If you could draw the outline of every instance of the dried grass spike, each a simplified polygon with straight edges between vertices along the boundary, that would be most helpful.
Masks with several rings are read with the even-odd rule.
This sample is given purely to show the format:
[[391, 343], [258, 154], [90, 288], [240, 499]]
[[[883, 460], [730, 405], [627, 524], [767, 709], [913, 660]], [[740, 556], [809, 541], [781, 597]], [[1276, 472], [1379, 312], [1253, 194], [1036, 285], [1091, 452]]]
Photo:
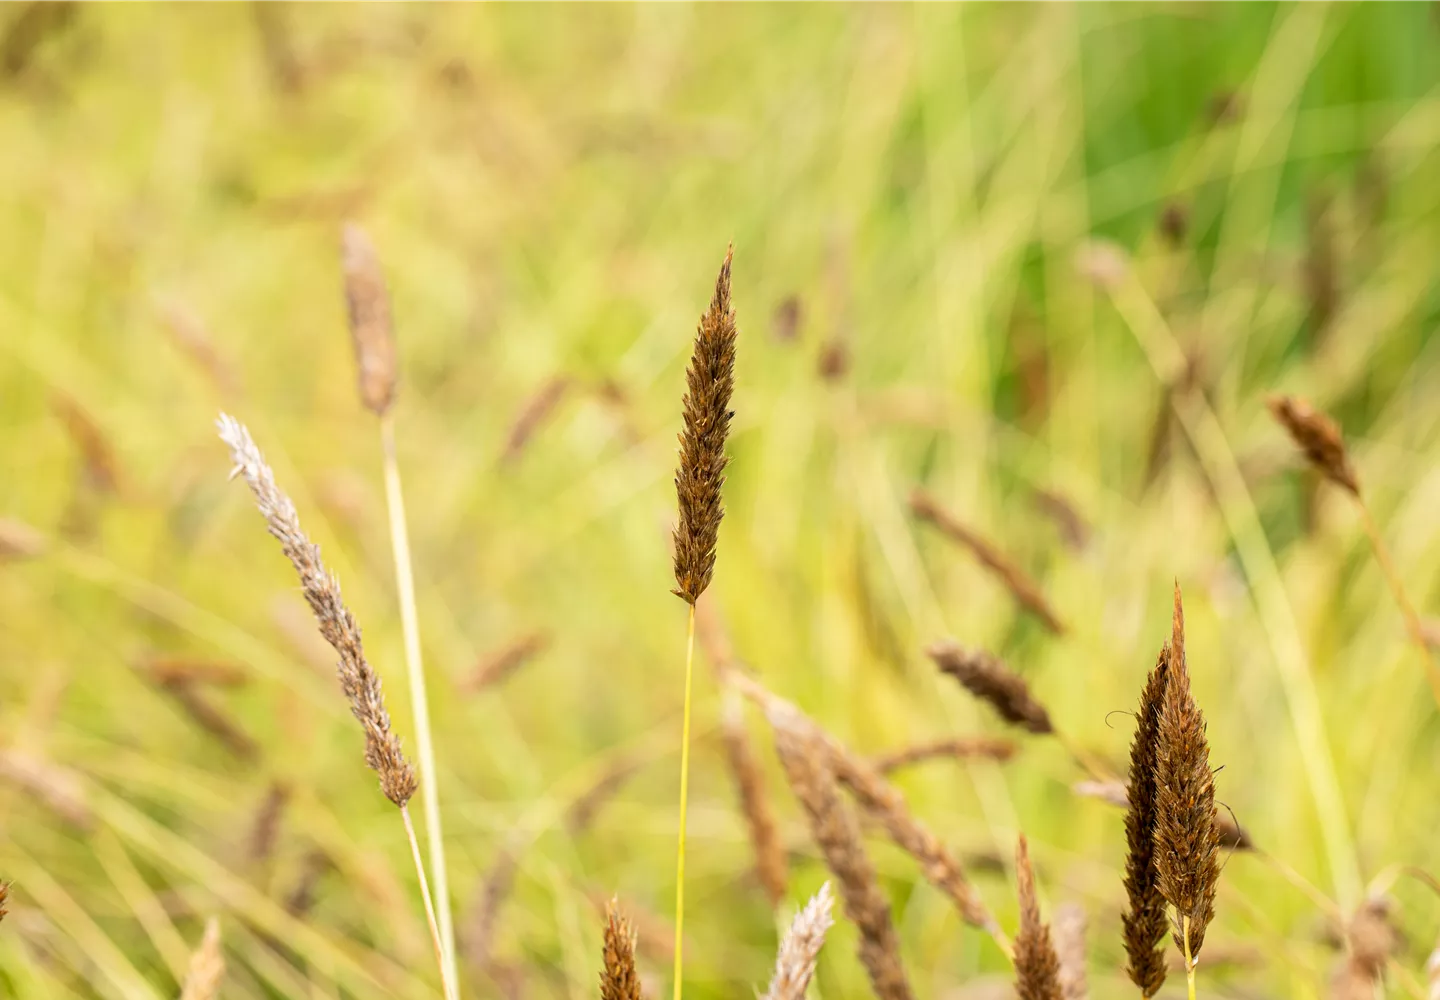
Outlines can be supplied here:
[[907, 746], [872, 758], [872, 763], [879, 772], [886, 774], [910, 765], [940, 759], [988, 759], [1001, 762], [1011, 759], [1018, 749], [1012, 740], [984, 737], [968, 737], [936, 740]]
[[1063, 1000], [1088, 1000], [1089, 995], [1086, 966], [1086, 940], [1088, 920], [1084, 908], [1078, 903], [1071, 902], [1063, 904], [1056, 910], [1051, 929], [1056, 952], [1059, 960], [1059, 979]]
[[618, 901], [612, 900], [607, 908], [600, 991], [602, 1000], [641, 1000], [643, 995], [635, 961], [636, 935], [630, 923], [619, 910]]
[[1360, 492], [1358, 478], [1352, 465], [1338, 425], [1326, 415], [1316, 410], [1306, 401], [1292, 396], [1276, 395], [1269, 398], [1267, 404], [1276, 420], [1280, 422], [1310, 462], [1330, 480], [1359, 498]]
[[397, 806], [403, 808], [418, 788], [415, 773], [392, 729], [384, 701], [380, 679], [364, 656], [360, 629], [342, 599], [338, 581], [322, 564], [319, 548], [303, 533], [293, 502], [277, 487], [271, 470], [246, 428], [232, 417], [222, 414], [217, 422], [222, 440], [229, 446], [236, 466], [234, 473], [243, 476], [251, 490], [271, 534], [281, 542], [282, 549], [299, 573], [303, 593], [315, 616], [321, 634], [338, 654], [337, 674], [352, 711], [365, 733], [365, 761], [379, 775], [382, 792]]
[[774, 972], [764, 1000], [804, 1000], [807, 988], [813, 976], [818, 958], [827, 931], [833, 924], [832, 914], [833, 900], [828, 880], [797, 915], [780, 946]]
[[888, 901], [880, 887], [874, 867], [863, 847], [857, 822], [845, 805], [828, 762], [825, 746], [806, 719], [780, 698], [766, 703], [766, 713], [774, 731], [777, 751], [788, 780], [807, 817], [812, 834], [838, 884], [845, 911], [860, 931], [859, 956], [879, 1000], [912, 1000], [913, 996], [900, 958], [899, 945]]
[[1192, 695], [1184, 646], [1182, 598], [1177, 584], [1175, 592], [1174, 630], [1167, 669], [1166, 691], [1158, 729], [1155, 858], [1160, 893], [1175, 910], [1172, 927], [1176, 944], [1193, 960], [1200, 952], [1206, 928], [1213, 916], [1218, 877], [1219, 834], [1204, 717]]
[[1026, 838], [1022, 835], [1018, 841], [1016, 857], [1017, 888], [1020, 905], [1020, 926], [1015, 940], [1013, 956], [1016, 974], [1016, 989], [1020, 1000], [1061, 1000], [1062, 996], [1059, 978], [1060, 965], [1048, 927], [1041, 922]]
[[1108, 800], [1127, 808], [1125, 823], [1127, 854], [1124, 882], [1129, 906], [1123, 917], [1123, 940], [1128, 960], [1126, 972], [1145, 997], [1155, 997], [1165, 980], [1167, 972], [1162, 944], [1167, 928], [1165, 901], [1159, 890], [1155, 861], [1157, 814], [1157, 788], [1160, 722], [1166, 695], [1170, 646], [1166, 644], [1142, 691], [1135, 734], [1132, 741], [1129, 788], [1116, 782], [1106, 790]]
[[393, 403], [397, 380], [397, 363], [390, 301], [384, 277], [374, 245], [360, 227], [352, 223], [344, 226], [341, 239], [342, 263], [350, 329], [357, 362], [359, 390], [363, 404], [377, 415], [383, 415]]
[[936, 499], [922, 489], [912, 490], [909, 502], [913, 513], [919, 518], [933, 525], [949, 538], [971, 551], [975, 558], [1003, 583], [1018, 603], [1040, 619], [1047, 629], [1056, 634], [1064, 634], [1065, 627], [1034, 580], [1013, 560], [942, 507]]
[[738, 792], [742, 811], [745, 817], [755, 858], [756, 874], [773, 908], [778, 906], [785, 896], [788, 874], [788, 865], [785, 850], [778, 831], [764, 779], [746, 730], [739, 696], [732, 688], [725, 693], [721, 719], [721, 734], [729, 767]]
[[687, 390], [683, 402], [684, 429], [680, 436], [680, 461], [675, 480], [680, 518], [674, 533], [674, 569], [677, 585], [674, 592], [693, 606], [710, 583], [713, 573], [719, 525], [724, 514], [721, 493], [727, 461], [725, 446], [732, 415], [729, 406], [732, 392], [737, 330], [731, 299], [732, 246], [725, 257], [710, 306], [700, 320], [687, 377]]
[[0, 922], [9, 912], [7, 907], [9, 896], [10, 882], [6, 881], [0, 881]]
[[928, 646], [927, 653], [943, 673], [949, 674], [976, 697], [988, 703], [1006, 720], [1036, 734], [1048, 734], [1054, 731], [1047, 710], [1034, 699], [1024, 680], [1013, 672], [997, 657], [985, 651], [966, 648], [952, 641], [941, 641]]
[[219, 995], [220, 984], [224, 974], [225, 966], [220, 943], [220, 932], [218, 920], [212, 916], [207, 922], [201, 943], [192, 955], [182, 990], [181, 1000], [215, 1000]]
[[1372, 897], [1360, 905], [1344, 932], [1346, 956], [1333, 973], [1329, 994], [1332, 1000], [1373, 1000], [1381, 983], [1386, 964], [1401, 944], [1400, 935], [1393, 923], [1393, 902], [1385, 897]]

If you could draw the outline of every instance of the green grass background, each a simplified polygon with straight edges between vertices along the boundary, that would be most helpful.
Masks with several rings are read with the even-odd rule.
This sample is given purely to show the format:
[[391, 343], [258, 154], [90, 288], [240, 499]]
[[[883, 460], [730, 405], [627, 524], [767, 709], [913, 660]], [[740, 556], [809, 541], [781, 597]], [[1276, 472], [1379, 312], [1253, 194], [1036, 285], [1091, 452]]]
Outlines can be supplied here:
[[[0, 13], [0, 508], [50, 538], [43, 556], [0, 562], [0, 738], [75, 772], [98, 818], [81, 833], [17, 790], [0, 790], [0, 875], [16, 880], [0, 940], [0, 992], [21, 998], [172, 996], [204, 914], [222, 915], [231, 998], [438, 996], [402, 829], [361, 762], [359, 736], [333, 681], [283, 627], [305, 611], [291, 573], [229, 469], [211, 422], [222, 407], [248, 423], [344, 585], [408, 746], [412, 743], [374, 420], [357, 402], [338, 271], [338, 226], [359, 219], [379, 245], [392, 287], [404, 374], [397, 414], [461, 936], [481, 880], [508, 841], [528, 842], [498, 933], [498, 956], [524, 968], [526, 996], [594, 996], [601, 926], [592, 894], [670, 919], [685, 607], [668, 593], [674, 438], [690, 337], [730, 240], [741, 331], [731, 468], [713, 597], [742, 659], [858, 749], [1004, 728], [931, 669], [922, 648], [946, 634], [999, 652], [1030, 680], [1068, 737], [1117, 762], [1127, 751], [1130, 707], [1168, 629], [1171, 581], [1185, 587], [1195, 691], [1207, 715], [1219, 794], [1267, 853], [1227, 862], [1200, 982], [1206, 996], [1325, 996], [1328, 912], [1388, 889], [1408, 939], [1389, 978], [1394, 996], [1419, 996], [1440, 902], [1404, 865], [1440, 872], [1437, 711], [1352, 505], [1304, 472], [1262, 404], [1271, 390], [1303, 392], [1343, 422], [1372, 507], [1422, 614], [1438, 602], [1440, 405], [1435, 267], [1440, 241], [1440, 33], [1432, 5], [1189, 5], [772, 6], [83, 6], [28, 48], [15, 41], [20, 7]], [[1079, 772], [1053, 741], [1033, 739], [1006, 765], [927, 764], [901, 780], [916, 810], [961, 856], [1010, 858], [1018, 831], [1029, 835], [1047, 907], [1074, 899], [1090, 912], [1092, 994], [1132, 997], [1119, 945], [1121, 814], [1069, 791]], [[690, 830], [687, 997], [743, 997], [767, 979], [776, 939], [714, 733], [718, 691], [700, 664]], [[1005, 975], [1006, 963], [887, 843], [871, 839], [919, 997], [963, 997]], [[265, 748], [258, 762], [237, 762], [134, 670], [155, 651], [240, 662], [253, 681], [215, 696]], [[920, 483], [1036, 573], [1071, 632], [1051, 638], [971, 559], [907, 515], [906, 494]], [[1176, 346], [1195, 355], [1216, 433], [1198, 450], [1177, 426], [1155, 477], [1146, 460]], [[824, 877], [757, 717], [750, 720], [794, 856], [791, 897], [798, 906]], [[580, 837], [560, 822], [566, 801], [622, 754], [640, 768]], [[251, 870], [242, 846], [271, 781], [296, 788], [269, 871]], [[505, 685], [469, 696], [462, 682], [485, 656], [536, 629], [551, 645]], [[850, 925], [840, 922], [819, 963], [818, 996], [867, 996]], [[286, 922], [279, 904], [317, 845], [336, 859], [304, 924]], [[519, 456], [504, 459], [508, 431], [530, 398], [556, 376], [571, 387]], [[1337, 278], [1334, 319], [1316, 324], [1305, 277], [1321, 216]], [[1083, 551], [1070, 551], [1033, 501], [1037, 488], [1065, 494], [1094, 529]], [[94, 482], [59, 398], [88, 413], [114, 460], [115, 487]], [[1091, 240], [1117, 243], [1130, 262], [1113, 296], [1076, 271]], [[1014, 928], [1013, 884], [1005, 869], [975, 874], [986, 901]], [[176, 310], [201, 328], [215, 359], [205, 365], [171, 331]], [[668, 958], [641, 953], [653, 996], [669, 993]], [[1190, 221], [1178, 247], [1156, 232], [1170, 203]], [[850, 361], [842, 378], [820, 378], [816, 360], [839, 343]], [[777, 337], [777, 309], [799, 301], [798, 337]], [[465, 996], [500, 995], [481, 970], [466, 967]], [[1340, 807], [1316, 808], [1326, 774], [1334, 774]]]

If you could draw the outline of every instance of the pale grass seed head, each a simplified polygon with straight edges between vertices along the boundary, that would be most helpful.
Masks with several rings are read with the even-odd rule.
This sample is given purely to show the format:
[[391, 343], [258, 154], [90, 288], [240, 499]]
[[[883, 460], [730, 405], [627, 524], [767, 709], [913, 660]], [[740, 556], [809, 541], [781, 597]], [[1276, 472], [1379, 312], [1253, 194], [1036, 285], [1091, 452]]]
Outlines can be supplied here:
[[365, 760], [379, 776], [383, 793], [397, 806], [403, 808], [418, 787], [415, 773], [391, 727], [379, 677], [364, 656], [359, 626], [343, 601], [338, 580], [324, 567], [319, 548], [303, 533], [293, 502], [277, 487], [273, 473], [245, 427], [232, 417], [222, 413], [217, 422], [221, 439], [229, 446], [235, 465], [232, 475], [243, 476], [267, 525], [300, 576], [303, 593], [314, 614], [321, 634], [339, 656], [336, 668], [341, 687], [365, 733]]

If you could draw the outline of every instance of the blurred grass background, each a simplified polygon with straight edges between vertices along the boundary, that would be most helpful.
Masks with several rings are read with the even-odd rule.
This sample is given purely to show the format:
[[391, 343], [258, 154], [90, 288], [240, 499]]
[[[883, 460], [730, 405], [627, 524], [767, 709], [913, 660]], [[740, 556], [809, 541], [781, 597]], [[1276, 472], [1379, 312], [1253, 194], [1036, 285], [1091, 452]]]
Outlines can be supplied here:
[[[205, 914], [222, 914], [233, 997], [435, 996], [433, 967], [400, 826], [377, 790], [292, 578], [228, 466], [211, 424], [222, 406], [249, 424], [345, 587], [407, 743], [412, 742], [374, 423], [357, 400], [339, 280], [338, 227], [358, 219], [380, 246], [395, 302], [404, 375], [397, 409], [460, 935], [470, 933], [482, 880], [510, 844], [519, 863], [495, 951], [524, 981], [467, 966], [465, 995], [593, 996], [601, 926], [593, 900], [614, 894], [664, 928], [671, 910], [684, 607], [668, 593], [674, 438], [693, 327], [732, 239], [741, 334], [731, 469], [713, 601], [742, 660], [863, 751], [1002, 727], [932, 670], [922, 648], [946, 634], [997, 651], [1029, 678], [1067, 736], [1118, 763], [1129, 745], [1129, 709], [1167, 631], [1171, 580], [1185, 586], [1195, 689], [1208, 718], [1220, 796], [1271, 858], [1237, 854], [1226, 866], [1201, 992], [1217, 996], [1322, 996], [1331, 963], [1326, 910], [1389, 887], [1408, 938], [1391, 989], [1416, 997], [1440, 902], [1397, 864], [1439, 871], [1436, 707], [1352, 507], [1302, 468], [1262, 403], [1271, 390], [1304, 392], [1344, 423], [1369, 499], [1422, 613], [1438, 600], [1440, 411], [1433, 264], [1440, 246], [1440, 34], [1432, 5], [1166, 6], [11, 6], [0, 15], [0, 515], [38, 528], [45, 549], [0, 561], [0, 731], [7, 746], [70, 773], [94, 816], [82, 829], [12, 782], [0, 793], [0, 875], [16, 880], [0, 940], [0, 991], [15, 997], [171, 996]], [[918, 813], [972, 862], [985, 899], [1014, 927], [1008, 863], [1017, 831], [1028, 834], [1049, 905], [1076, 899], [1089, 910], [1094, 995], [1131, 996], [1119, 947], [1121, 814], [1069, 791], [1079, 772], [1053, 741], [1031, 740], [1008, 765], [928, 764], [901, 779]], [[718, 696], [701, 668], [692, 790], [687, 995], [741, 997], [767, 977], [776, 937], [714, 733]], [[873, 841], [919, 996], [963, 997], [1005, 975], [1005, 960], [886, 844]], [[969, 557], [908, 516], [905, 495], [920, 484], [1038, 575], [1070, 632], [1050, 637]], [[156, 655], [238, 664], [249, 683], [206, 692], [259, 747], [238, 755], [201, 730], [137, 668]], [[1195, 450], [1166, 407], [1177, 348], [1224, 433], [1219, 451]], [[825, 877], [754, 718], [794, 859], [791, 898], [802, 902]], [[844, 922], [824, 950], [816, 987], [825, 998], [867, 994]], [[566, 829], [566, 804], [619, 760], [637, 769], [582, 834]], [[246, 860], [253, 820], [275, 782], [292, 789], [271, 862]], [[468, 692], [476, 667], [533, 633], [548, 642], [503, 684]], [[1038, 490], [1063, 495], [1091, 529], [1071, 547], [1037, 503]], [[1338, 823], [1311, 794], [1328, 754], [1342, 799]], [[655, 996], [668, 990], [668, 957], [641, 949]], [[308, 878], [314, 905], [292, 918], [285, 906]], [[1217, 488], [1228, 455], [1244, 478]], [[1243, 533], [1251, 502], [1264, 534]]]

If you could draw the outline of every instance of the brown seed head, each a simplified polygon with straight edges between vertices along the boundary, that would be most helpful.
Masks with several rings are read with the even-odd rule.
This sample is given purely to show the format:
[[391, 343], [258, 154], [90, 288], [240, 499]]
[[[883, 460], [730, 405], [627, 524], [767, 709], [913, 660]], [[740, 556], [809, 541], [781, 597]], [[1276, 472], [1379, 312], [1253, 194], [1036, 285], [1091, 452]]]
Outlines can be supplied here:
[[778, 830], [765, 781], [745, 726], [739, 695], [731, 688], [726, 691], [721, 717], [721, 734], [729, 767], [739, 796], [741, 809], [745, 817], [755, 858], [756, 873], [772, 907], [778, 907], [785, 895], [788, 878], [788, 864], [785, 849]]
[[711, 304], [700, 320], [687, 377], [687, 390], [683, 402], [683, 431], [680, 436], [680, 463], [675, 477], [680, 519], [674, 533], [674, 568], [677, 586], [673, 592], [693, 606], [710, 583], [714, 568], [719, 525], [724, 514], [721, 493], [727, 459], [725, 449], [732, 413], [729, 408], [732, 393], [737, 331], [730, 295], [732, 246], [720, 270]]
[[382, 792], [396, 805], [403, 808], [417, 789], [417, 778], [394, 733], [385, 706], [380, 678], [365, 658], [359, 626], [342, 600], [338, 580], [324, 567], [319, 548], [303, 533], [293, 502], [277, 487], [271, 470], [246, 428], [232, 417], [222, 414], [218, 421], [221, 439], [230, 447], [237, 473], [245, 479], [271, 534], [281, 542], [282, 550], [299, 574], [304, 595], [315, 616], [321, 634], [338, 654], [337, 674], [352, 711], [365, 733], [365, 761], [379, 775]]
[[462, 687], [468, 693], [476, 693], [506, 680], [528, 662], [548, 647], [550, 640], [548, 634], [540, 631], [532, 631], [511, 642], [479, 664]]
[[1013, 757], [1018, 748], [1012, 740], [984, 737], [969, 737], [937, 740], [908, 746], [871, 758], [876, 769], [884, 774], [918, 763], [940, 759], [987, 759], [1004, 762]]
[[635, 933], [630, 923], [619, 910], [618, 901], [612, 900], [607, 908], [600, 991], [602, 1000], [642, 1000], [642, 991], [635, 961]]
[[0, 920], [1, 922], [8, 913], [7, 907], [10, 884], [8, 881], [0, 881]]
[[1175, 944], [1183, 949], [1188, 924], [1189, 955], [1198, 957], [1206, 929], [1213, 916], [1218, 877], [1219, 834], [1204, 717], [1192, 696], [1184, 644], [1182, 598], [1177, 584], [1171, 646], [1168, 660], [1165, 699], [1159, 722], [1157, 759], [1155, 853], [1159, 892], [1175, 910], [1173, 928]]
[[807, 987], [813, 976], [818, 958], [826, 933], [833, 923], [832, 914], [833, 901], [829, 882], [826, 882], [804, 908], [796, 915], [779, 949], [775, 969], [764, 1000], [805, 1000]]
[[1123, 919], [1123, 938], [1128, 959], [1127, 973], [1145, 997], [1155, 997], [1167, 976], [1163, 946], [1167, 920], [1164, 898], [1159, 891], [1155, 861], [1155, 831], [1157, 823], [1157, 769], [1160, 721], [1165, 699], [1170, 646], [1166, 644], [1142, 691], [1135, 734], [1132, 742], [1129, 786], [1118, 786], [1118, 803], [1128, 806], [1125, 821], [1127, 856], [1124, 882], [1129, 904]]
[[181, 1000], [215, 1000], [219, 995], [220, 986], [225, 970], [224, 958], [221, 950], [219, 924], [215, 917], [211, 917], [207, 922], [201, 944], [192, 955], [182, 990]]
[[842, 800], [824, 743], [808, 720], [785, 701], [773, 697], [764, 706], [775, 735], [776, 749], [790, 785], [808, 818], [811, 832], [839, 886], [846, 913], [859, 929], [859, 956], [870, 977], [875, 994], [881, 1000], [912, 1000], [913, 996], [900, 957], [898, 938], [892, 921], [890, 905], [879, 884], [875, 869], [862, 844], [858, 822]]
[[1014, 962], [1016, 974], [1016, 989], [1020, 1000], [1063, 1000], [1059, 979], [1059, 960], [1053, 945], [1049, 928], [1041, 922], [1040, 914], [1026, 838], [1022, 835], [1018, 841], [1016, 859], [1017, 888], [1020, 905], [1020, 927], [1014, 943]]
[[968, 648], [949, 640], [933, 643], [926, 651], [941, 671], [952, 676], [974, 696], [991, 705], [1004, 720], [1037, 734], [1048, 734], [1054, 730], [1046, 709], [1035, 700], [1024, 680], [1014, 673], [997, 657], [985, 651]]
[[1358, 478], [1350, 461], [1339, 426], [1326, 415], [1314, 409], [1308, 402], [1293, 396], [1276, 395], [1269, 398], [1267, 404], [1276, 420], [1280, 422], [1309, 461], [1330, 480], [1358, 497], [1361, 493]]
[[356, 224], [346, 224], [341, 236], [342, 264], [351, 335], [357, 361], [359, 390], [363, 404], [377, 415], [383, 415], [393, 403], [397, 380], [397, 362], [390, 302], [382, 270], [374, 246], [364, 231]]
[[1019, 604], [1040, 619], [1046, 628], [1054, 634], [1063, 634], [1065, 628], [1038, 585], [1016, 562], [940, 505], [938, 501], [924, 490], [918, 488], [912, 491], [909, 502], [912, 512], [919, 518], [933, 525], [949, 538], [971, 551], [975, 558], [1000, 580]]
[[1393, 902], [1387, 897], [1372, 897], [1362, 903], [1345, 929], [1344, 936], [1346, 955], [1331, 977], [1330, 1000], [1372, 1000], [1390, 957], [1396, 953], [1402, 943], [1400, 935], [1393, 922]]

